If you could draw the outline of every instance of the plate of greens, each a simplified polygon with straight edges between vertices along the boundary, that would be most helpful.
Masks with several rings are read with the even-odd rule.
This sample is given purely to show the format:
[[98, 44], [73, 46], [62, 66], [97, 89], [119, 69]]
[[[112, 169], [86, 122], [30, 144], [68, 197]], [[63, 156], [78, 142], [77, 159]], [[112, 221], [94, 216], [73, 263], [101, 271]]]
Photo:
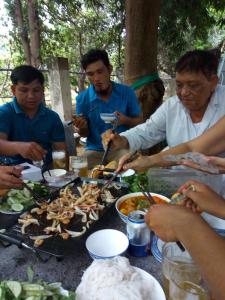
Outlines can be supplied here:
[[35, 283], [15, 281], [13, 280], [8, 280], [0, 282], [0, 299], [9, 300], [47, 300], [45, 299], [54, 300], [75, 300], [75, 293], [65, 290], [59, 282], [51, 283], [47, 283], [42, 281]]

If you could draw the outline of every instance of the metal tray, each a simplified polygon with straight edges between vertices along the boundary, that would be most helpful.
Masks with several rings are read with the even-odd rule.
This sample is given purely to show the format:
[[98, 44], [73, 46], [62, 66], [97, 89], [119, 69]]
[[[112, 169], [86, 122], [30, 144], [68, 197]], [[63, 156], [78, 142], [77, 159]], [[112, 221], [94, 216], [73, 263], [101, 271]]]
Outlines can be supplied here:
[[[93, 229], [95, 223], [100, 222], [102, 217], [111, 209], [117, 199], [128, 192], [128, 185], [124, 183], [115, 183], [121, 188], [119, 189], [112, 186], [108, 188], [111, 193], [114, 197], [115, 201], [107, 204], [99, 214], [99, 219], [94, 221], [89, 226], [86, 231], [82, 236], [76, 237], [71, 237], [67, 240], [63, 240], [62, 238], [57, 235], [55, 235], [45, 240], [44, 244], [38, 247], [41, 251], [43, 250], [51, 253], [64, 255], [64, 247], [69, 244], [71, 240], [76, 241], [82, 240], [84, 235], [85, 237], [89, 231]], [[21, 229], [19, 223], [10, 228], [7, 232], [11, 234], [17, 235], [19, 239], [24, 241], [27, 245], [33, 246], [33, 241], [29, 238], [32, 236], [42, 235], [44, 228], [51, 225], [53, 221], [48, 221], [44, 215], [38, 218], [40, 226], [34, 225], [27, 226], [25, 235], [21, 235]], [[72, 190], [76, 195], [77, 191], [77, 186], [81, 185], [84, 183], [96, 183], [100, 188], [107, 181], [87, 178], [83, 178], [77, 177], [72, 186]], [[63, 228], [74, 231], [81, 231], [85, 224], [81, 222], [82, 216], [76, 215], [70, 222], [68, 225], [62, 225], [62, 229]], [[59, 194], [59, 190], [54, 194], [56, 199]], [[98, 200], [101, 201], [101, 199]]]

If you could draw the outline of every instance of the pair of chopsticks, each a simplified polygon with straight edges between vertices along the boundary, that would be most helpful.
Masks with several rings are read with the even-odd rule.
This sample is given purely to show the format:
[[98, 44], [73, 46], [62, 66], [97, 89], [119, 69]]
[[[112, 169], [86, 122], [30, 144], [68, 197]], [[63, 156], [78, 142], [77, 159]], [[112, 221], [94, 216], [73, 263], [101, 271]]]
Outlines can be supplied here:
[[[138, 184], [138, 186], [140, 189], [143, 195], [147, 198], [151, 205], [154, 204], [152, 205], [156, 204], [156, 203], [153, 197], [152, 197], [150, 192], [146, 192], [144, 188], [141, 184]], [[185, 251], [185, 249], [181, 242], [180, 241], [176, 241], [176, 243], [180, 250], [183, 252]]]
[[[121, 171], [122, 170], [115, 172], [113, 176], [114, 177], [112, 177], [102, 186], [102, 190], [103, 190], [111, 184], [120, 173]], [[137, 157], [138, 153], [139, 152], [135, 151], [126, 162], [130, 162], [132, 161]]]
[[144, 187], [140, 184], [138, 182], [138, 186], [142, 193], [147, 199], [151, 205], [157, 204], [156, 203], [153, 197], [152, 197], [150, 192], [145, 191]]

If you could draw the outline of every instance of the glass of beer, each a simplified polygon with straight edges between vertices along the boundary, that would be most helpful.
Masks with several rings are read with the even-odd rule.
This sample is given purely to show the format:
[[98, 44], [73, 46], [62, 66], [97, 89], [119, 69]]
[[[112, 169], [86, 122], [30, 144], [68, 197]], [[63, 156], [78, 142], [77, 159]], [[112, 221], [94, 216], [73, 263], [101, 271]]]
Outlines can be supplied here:
[[170, 288], [171, 274], [173, 274], [177, 268], [185, 267], [188, 268], [193, 271], [192, 274], [193, 278], [196, 278], [196, 281], [199, 281], [200, 275], [190, 255], [187, 251], [182, 252], [176, 243], [165, 243], [162, 250], [163, 258], [162, 264], [163, 282], [163, 287], [166, 297], [166, 299], [173, 299], [169, 297], [170, 295]]
[[52, 152], [53, 166], [54, 169], [66, 169], [66, 154], [64, 150], [60, 150], [58, 151], [54, 151]]
[[190, 300], [188, 299], [195, 300], [209, 300], [209, 294], [207, 290], [203, 287], [203, 281], [199, 272], [198, 271], [197, 267], [193, 264], [182, 264], [178, 266], [180, 267], [175, 268], [171, 274], [170, 282], [169, 287], [169, 300]]
[[69, 159], [69, 170], [74, 172], [75, 174], [76, 172], [78, 176], [83, 177], [87, 177], [88, 175], [88, 164], [87, 157], [83, 156], [70, 156]]

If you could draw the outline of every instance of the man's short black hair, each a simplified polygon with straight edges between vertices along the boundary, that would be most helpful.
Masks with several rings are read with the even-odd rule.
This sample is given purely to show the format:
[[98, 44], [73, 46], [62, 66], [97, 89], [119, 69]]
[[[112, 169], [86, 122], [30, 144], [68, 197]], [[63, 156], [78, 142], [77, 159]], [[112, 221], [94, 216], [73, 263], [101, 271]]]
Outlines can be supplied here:
[[81, 64], [83, 69], [86, 70], [87, 66], [90, 64], [100, 60], [101, 60], [107, 68], [108, 66], [109, 68], [110, 64], [107, 52], [105, 50], [101, 49], [91, 49], [83, 56], [81, 60]]
[[22, 82], [26, 84], [28, 84], [35, 80], [38, 80], [43, 86], [44, 82], [44, 77], [41, 71], [30, 65], [22, 65], [17, 67], [12, 71], [12, 72], [10, 77], [13, 84], [17, 84], [18, 82]]
[[184, 72], [201, 72], [209, 79], [213, 74], [217, 74], [217, 70], [219, 61], [218, 56], [210, 50], [194, 50], [188, 52], [181, 57], [176, 64], [175, 69], [175, 71], [179, 73]]

